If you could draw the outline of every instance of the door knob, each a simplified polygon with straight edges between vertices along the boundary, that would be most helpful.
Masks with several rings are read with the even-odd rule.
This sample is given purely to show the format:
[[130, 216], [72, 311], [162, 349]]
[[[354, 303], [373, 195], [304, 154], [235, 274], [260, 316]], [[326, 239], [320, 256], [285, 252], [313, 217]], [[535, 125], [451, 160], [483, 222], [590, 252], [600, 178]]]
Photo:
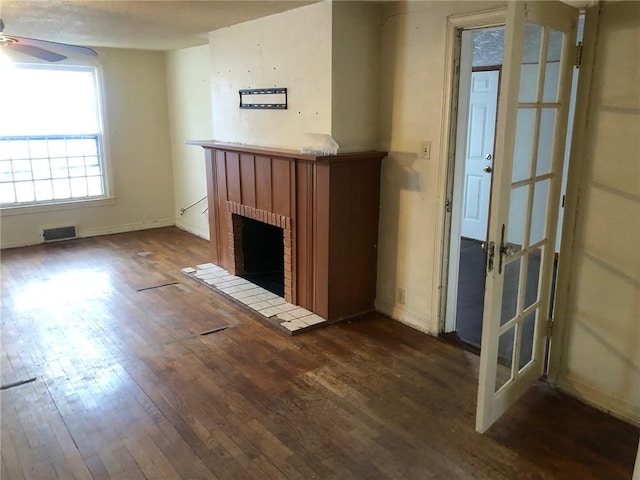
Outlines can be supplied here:
[[484, 166], [482, 170], [487, 173], [491, 173], [492, 171], [492, 167], [490, 166]]
[[491, 159], [492, 161], [493, 156], [492, 158], [492, 154], [487, 154], [485, 157], [485, 159], [490, 161]]

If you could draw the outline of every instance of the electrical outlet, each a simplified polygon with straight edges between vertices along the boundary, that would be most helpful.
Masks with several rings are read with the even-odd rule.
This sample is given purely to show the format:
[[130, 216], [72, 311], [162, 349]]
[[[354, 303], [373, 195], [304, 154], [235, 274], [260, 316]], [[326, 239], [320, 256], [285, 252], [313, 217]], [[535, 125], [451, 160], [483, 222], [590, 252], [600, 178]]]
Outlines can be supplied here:
[[430, 159], [431, 155], [431, 141], [424, 141], [422, 147], [422, 155], [421, 155], [423, 159]]
[[401, 287], [398, 287], [397, 290], [397, 296], [396, 294], [397, 299], [397, 303], [401, 305], [405, 305], [405, 289]]

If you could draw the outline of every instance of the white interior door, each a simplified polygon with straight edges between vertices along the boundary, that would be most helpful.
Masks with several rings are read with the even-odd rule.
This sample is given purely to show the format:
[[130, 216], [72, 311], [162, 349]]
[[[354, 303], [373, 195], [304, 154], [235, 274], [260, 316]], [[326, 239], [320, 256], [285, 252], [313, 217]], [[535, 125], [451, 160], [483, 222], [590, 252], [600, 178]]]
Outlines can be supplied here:
[[476, 426], [478, 432], [484, 432], [544, 371], [544, 349], [550, 303], [551, 282], [561, 179], [578, 11], [558, 1], [542, 2], [518, 2], [508, 2], [505, 36], [505, 60], [502, 71], [500, 103], [496, 142], [486, 285]]
[[467, 142], [465, 160], [464, 187], [461, 234], [463, 237], [486, 241], [487, 233], [492, 168], [499, 81], [500, 74], [499, 70], [473, 71], [471, 79]]

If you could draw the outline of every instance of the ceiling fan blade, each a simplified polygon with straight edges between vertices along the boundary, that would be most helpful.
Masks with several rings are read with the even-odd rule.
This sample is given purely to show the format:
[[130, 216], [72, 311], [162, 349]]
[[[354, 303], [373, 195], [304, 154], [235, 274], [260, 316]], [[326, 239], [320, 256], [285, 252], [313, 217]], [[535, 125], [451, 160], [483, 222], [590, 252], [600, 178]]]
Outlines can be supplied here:
[[5, 47], [49, 62], [57, 62], [66, 59], [67, 57], [35, 46], [18, 43], [7, 45], [9, 46]]
[[34, 39], [26, 37], [21, 37], [13, 35], [9, 35], [20, 44], [43, 48], [51, 48], [71, 53], [76, 53], [94, 56], [98, 55], [96, 51], [88, 47], [63, 43], [45, 40]]

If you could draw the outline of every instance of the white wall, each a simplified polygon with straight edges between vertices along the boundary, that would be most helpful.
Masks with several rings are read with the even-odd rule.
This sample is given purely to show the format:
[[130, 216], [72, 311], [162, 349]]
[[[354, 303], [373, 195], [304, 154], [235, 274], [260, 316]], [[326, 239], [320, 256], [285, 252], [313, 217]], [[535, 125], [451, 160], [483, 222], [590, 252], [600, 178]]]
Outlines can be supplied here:
[[[319, 3], [222, 29], [210, 33], [212, 81], [212, 102], [214, 138], [219, 141], [274, 147], [297, 148], [305, 146], [305, 132], [331, 134], [331, 52], [332, 3]], [[288, 88], [288, 110], [255, 110], [239, 109], [238, 89], [284, 87]]]
[[604, 3], [599, 24], [591, 93], [588, 103], [589, 113], [586, 133], [582, 138], [585, 143], [578, 203], [568, 313], [562, 320], [566, 325], [559, 381], [561, 387], [581, 397], [640, 423], [640, 120], [640, 4], [633, 2]]
[[32, 209], [20, 214], [1, 212], [0, 244], [2, 248], [41, 243], [41, 228], [69, 225], [77, 225], [79, 236], [91, 236], [174, 224], [171, 160], [165, 79], [164, 53], [118, 49], [99, 49], [99, 60], [104, 70], [104, 100], [106, 119], [106, 138], [115, 200], [94, 206], [57, 207]]
[[[379, 131], [378, 149], [390, 151], [382, 166], [377, 295], [376, 308], [423, 331], [437, 333], [440, 281], [442, 233], [439, 229], [444, 213], [436, 210], [442, 169], [447, 169], [447, 159], [442, 157], [440, 140], [442, 129], [445, 56], [445, 34], [448, 15], [476, 12], [503, 7], [505, 2], [394, 2], [387, 5], [383, 13], [380, 80]], [[431, 160], [421, 159], [419, 154], [423, 140], [432, 141]], [[397, 287], [405, 288], [405, 305], [396, 302]]]
[[205, 200], [180, 216], [180, 209], [197, 202], [207, 195], [204, 156], [202, 148], [184, 144], [188, 140], [204, 140], [213, 138], [210, 89], [211, 79], [210, 68], [209, 45], [201, 46], [166, 52], [166, 69], [170, 124], [171, 147], [173, 170], [173, 181], [175, 204], [176, 226], [204, 238], [209, 239], [208, 214], [202, 213], [208, 204]]

